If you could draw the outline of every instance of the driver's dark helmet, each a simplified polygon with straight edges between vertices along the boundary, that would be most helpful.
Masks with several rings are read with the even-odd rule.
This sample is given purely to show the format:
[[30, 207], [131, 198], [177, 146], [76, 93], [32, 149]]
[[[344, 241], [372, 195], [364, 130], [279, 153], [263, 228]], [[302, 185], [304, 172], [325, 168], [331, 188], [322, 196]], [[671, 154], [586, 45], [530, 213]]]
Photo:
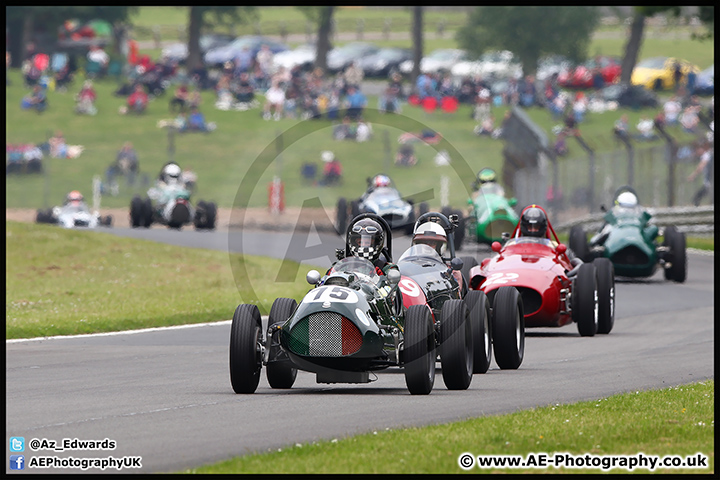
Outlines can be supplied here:
[[351, 226], [348, 234], [347, 243], [349, 251], [353, 256], [367, 259], [373, 262], [378, 259], [382, 251], [384, 244], [385, 236], [384, 231], [378, 222], [367, 217], [356, 222]]
[[490, 182], [495, 182], [497, 177], [496, 173], [493, 169], [489, 168], [484, 168], [478, 172], [477, 177], [477, 184], [480, 185]]
[[522, 214], [520, 221], [520, 231], [523, 236], [536, 237], [546, 237], [547, 227], [548, 223], [547, 218], [543, 210], [535, 206], [526, 209]]

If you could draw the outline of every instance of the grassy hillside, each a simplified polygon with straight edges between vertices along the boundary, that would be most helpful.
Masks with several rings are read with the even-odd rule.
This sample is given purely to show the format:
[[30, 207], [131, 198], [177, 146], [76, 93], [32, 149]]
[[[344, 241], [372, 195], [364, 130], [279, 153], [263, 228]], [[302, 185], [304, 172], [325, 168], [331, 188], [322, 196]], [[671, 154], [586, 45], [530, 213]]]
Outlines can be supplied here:
[[[225, 112], [214, 109], [214, 93], [206, 90], [203, 94], [203, 109], [209, 121], [217, 123], [219, 129], [208, 135], [190, 134], [174, 137], [174, 159], [184, 166], [191, 166], [199, 175], [198, 196], [216, 201], [220, 206], [231, 207], [244, 178], [249, 174], [254, 186], [250, 206], [267, 205], [267, 186], [274, 175], [280, 175], [285, 183], [286, 204], [299, 206], [306, 200], [318, 197], [325, 206], [334, 206], [339, 196], [356, 197], [364, 190], [366, 177], [382, 171], [391, 174], [402, 194], [412, 195], [434, 187], [436, 196], [429, 201], [432, 208], [440, 206], [440, 176], [448, 176], [450, 204], [465, 205], [470, 177], [482, 167], [501, 168], [503, 142], [474, 135], [469, 106], [461, 106], [456, 114], [426, 113], [415, 107], [405, 107], [402, 116], [382, 116], [372, 110], [377, 106], [377, 97], [370, 96], [366, 118], [373, 124], [374, 137], [365, 144], [333, 141], [331, 134], [332, 124], [325, 120], [309, 121], [303, 127], [298, 120], [263, 121], [258, 110]], [[86, 149], [79, 158], [72, 160], [47, 159], [48, 173], [45, 177], [9, 177], [6, 182], [7, 207], [35, 208], [54, 205], [71, 189], [90, 191], [93, 174], [103, 174], [124, 141], [132, 141], [138, 151], [142, 171], [153, 177], [170, 157], [168, 131], [156, 127], [159, 120], [173, 118], [167, 106], [171, 93], [153, 100], [146, 115], [139, 117], [121, 116], [117, 110], [125, 101], [111, 94], [118, 87], [115, 79], [97, 81], [99, 114], [93, 117], [73, 114], [74, 96], [80, 89], [82, 78], [78, 78], [67, 93], [49, 92], [49, 110], [42, 114], [20, 110], [19, 105], [27, 90], [23, 87], [19, 71], [11, 70], [8, 75], [12, 85], [6, 87], [6, 143], [38, 143], [44, 141], [56, 130], [62, 130], [69, 144], [83, 145]], [[704, 67], [714, 62], [714, 47], [711, 42], [699, 43], [671, 33], [663, 36], [647, 36], [639, 56], [679, 55]], [[301, 182], [300, 169], [305, 161], [319, 164], [322, 150], [333, 150], [345, 168], [343, 186], [318, 188]], [[409, 169], [395, 167], [390, 160], [398, 149], [398, 136], [406, 131], [420, 131], [424, 127], [440, 132], [448, 143], [436, 147], [416, 146], [419, 165]], [[617, 149], [610, 130], [622, 112], [608, 112], [589, 116], [580, 128], [587, 141], [599, 153]], [[183, 25], [187, 7], [142, 7], [132, 22], [149, 27], [157, 23]], [[625, 41], [620, 27], [611, 36], [605, 28], [591, 44], [590, 53], [621, 54]], [[303, 16], [293, 7], [264, 7], [259, 10], [261, 22], [287, 18], [288, 23]], [[552, 138], [551, 128], [558, 123], [544, 109], [534, 108], [527, 112]], [[116, 197], [103, 197], [103, 207], [127, 207], [133, 194], [145, 192], [126, 188]], [[341, 8], [336, 15], [356, 22], [360, 15], [381, 17], [382, 10]], [[454, 164], [464, 168], [436, 167], [432, 161], [439, 148], [449, 150]], [[449, 30], [442, 40], [427, 39], [426, 52], [441, 46], [456, 46]], [[384, 12], [396, 24], [411, 14], [401, 7]], [[631, 126], [643, 115], [655, 115], [655, 111], [627, 111]], [[493, 111], [498, 125], [508, 108], [496, 107]], [[267, 168], [250, 168], [263, 152]], [[573, 154], [583, 154], [579, 146], [570, 143], [570, 162]], [[426, 20], [430, 23], [438, 19], [439, 11], [429, 11]], [[281, 149], [274, 139], [281, 134], [286, 135]], [[409, 39], [391, 41], [410, 46]], [[448, 18], [459, 13], [453, 11], [443, 12]], [[290, 133], [298, 140], [291, 144]]]

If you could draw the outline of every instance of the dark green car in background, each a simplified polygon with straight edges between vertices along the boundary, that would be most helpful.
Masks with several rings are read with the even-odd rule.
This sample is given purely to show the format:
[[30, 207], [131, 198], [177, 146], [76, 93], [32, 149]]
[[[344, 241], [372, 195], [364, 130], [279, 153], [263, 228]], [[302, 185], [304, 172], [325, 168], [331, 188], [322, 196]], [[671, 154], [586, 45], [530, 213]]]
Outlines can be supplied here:
[[[615, 275], [626, 277], [651, 277], [656, 271], [658, 266], [663, 267], [665, 279], [681, 283], [685, 281], [687, 273], [686, 236], [674, 226], [665, 226], [662, 233], [659, 227], [651, 222], [652, 215], [638, 204], [637, 195], [631, 187], [624, 186], [618, 189], [615, 195], [614, 206], [605, 212], [603, 228], [588, 241], [585, 231], [581, 225], [572, 226], [569, 237], [569, 248], [585, 262], [590, 262], [595, 258], [604, 257], [610, 259], [614, 267]], [[663, 244], [658, 244], [657, 237], [664, 235]]]

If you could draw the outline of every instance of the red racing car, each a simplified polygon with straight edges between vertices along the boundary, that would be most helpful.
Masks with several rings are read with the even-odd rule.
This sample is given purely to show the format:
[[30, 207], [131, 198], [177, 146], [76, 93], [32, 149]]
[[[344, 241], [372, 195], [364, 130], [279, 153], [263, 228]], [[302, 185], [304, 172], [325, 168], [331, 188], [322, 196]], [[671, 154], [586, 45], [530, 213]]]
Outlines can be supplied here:
[[560, 243], [544, 209], [536, 205], [530, 205], [523, 210], [521, 218], [510, 237], [504, 245], [494, 241], [491, 248], [497, 255], [482, 260], [481, 264], [470, 269], [470, 288], [484, 291], [491, 304], [498, 288], [505, 286], [514, 286], [520, 293], [523, 305], [525, 327], [560, 327], [575, 321], [581, 336], [592, 336], [596, 333], [609, 333], [613, 327], [615, 294], [613, 264], [606, 258], [595, 259], [592, 263], [584, 263], [578, 258], [570, 259], [566, 245]]

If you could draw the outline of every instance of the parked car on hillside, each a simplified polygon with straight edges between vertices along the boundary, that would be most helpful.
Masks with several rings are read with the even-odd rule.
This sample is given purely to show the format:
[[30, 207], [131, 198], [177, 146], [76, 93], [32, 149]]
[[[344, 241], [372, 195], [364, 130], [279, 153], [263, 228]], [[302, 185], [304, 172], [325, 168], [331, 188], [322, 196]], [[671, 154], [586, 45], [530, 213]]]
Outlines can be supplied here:
[[522, 67], [511, 51], [504, 51], [493, 51], [487, 52], [482, 55], [475, 61], [464, 61], [456, 63], [451, 69], [451, 75], [460, 77], [480, 75], [484, 78], [520, 78], [522, 74]]
[[343, 71], [355, 61], [360, 61], [363, 57], [377, 53], [380, 48], [373, 44], [365, 42], [352, 42], [345, 45], [335, 48], [327, 54], [327, 68], [331, 73], [335, 73]]
[[361, 58], [358, 62], [366, 77], [387, 77], [392, 69], [398, 70], [401, 63], [412, 58], [412, 52], [410, 49], [391, 47], [379, 49], [376, 53]]
[[617, 102], [618, 106], [622, 107], [637, 108], [657, 108], [659, 104], [658, 96], [653, 92], [639, 85], [614, 84], [603, 88], [599, 93], [603, 101], [608, 102]]
[[[235, 37], [229, 34], [214, 34], [209, 34], [201, 35], [199, 39], [199, 46], [201, 55], [203, 55], [210, 50], [227, 45], [232, 42]], [[182, 64], [187, 60], [188, 52], [187, 43], [178, 42], [168, 45], [162, 49], [161, 55], [173, 61]]]
[[600, 55], [588, 60], [577, 66], [559, 74], [558, 79], [558, 83], [561, 87], [577, 89], [588, 89], [593, 87], [593, 72], [599, 67], [605, 85], [614, 83], [620, 78], [621, 68], [621, 58], [613, 56], [604, 56]]
[[[424, 73], [435, 73], [441, 70], [450, 72], [453, 66], [458, 63], [468, 59], [468, 52], [458, 49], [437, 49], [422, 58], [420, 66], [420, 70]], [[401, 63], [399, 67], [401, 73], [408, 75], [412, 72], [414, 61], [411, 59]]]
[[272, 52], [276, 54], [290, 49], [286, 45], [271, 38], [267, 37], [250, 35], [238, 37], [229, 44], [208, 50], [204, 56], [204, 62], [209, 66], [222, 66], [225, 62], [234, 60], [236, 56], [246, 48], [249, 48], [254, 59], [263, 44], [267, 44]]
[[551, 56], [546, 56], [539, 59], [537, 69], [535, 75], [535, 79], [539, 81], [543, 81], [550, 78], [555, 74], [559, 75], [564, 72], [570, 70], [572, 63], [567, 57], [560, 55], [549, 55]]
[[641, 85], [648, 89], [658, 91], [675, 88], [674, 70], [676, 62], [680, 63], [684, 79], [691, 70], [696, 73], [700, 73], [699, 67], [685, 60], [673, 57], [654, 57], [645, 59], [636, 64], [631, 76], [631, 83], [635, 85]]
[[709, 67], [698, 74], [697, 77], [695, 87], [693, 93], [702, 96], [710, 96], [714, 95], [714, 64]]
[[290, 70], [299, 65], [302, 69], [309, 68], [312, 66], [316, 58], [316, 44], [302, 44], [294, 49], [281, 52], [278, 53], [273, 56], [273, 65], [275, 69], [282, 67], [289, 71]]

